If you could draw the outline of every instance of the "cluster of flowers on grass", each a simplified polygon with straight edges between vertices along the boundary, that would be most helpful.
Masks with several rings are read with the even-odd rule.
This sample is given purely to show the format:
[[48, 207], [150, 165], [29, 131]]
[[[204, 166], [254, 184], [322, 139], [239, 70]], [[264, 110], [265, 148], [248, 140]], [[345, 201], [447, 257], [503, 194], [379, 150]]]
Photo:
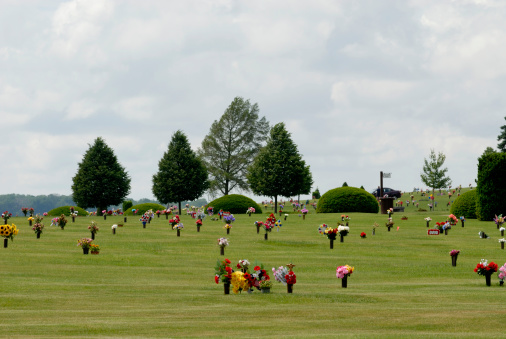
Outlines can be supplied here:
[[13, 241], [13, 237], [18, 234], [19, 231], [14, 223], [10, 225], [6, 224], [4, 225], [0, 225], [0, 236], [1, 236], [7, 239], [11, 239], [11, 241]]
[[33, 225], [32, 230], [37, 234], [38, 234], [42, 233], [44, 226], [42, 223], [43, 218], [41, 217], [37, 214], [34, 219], [35, 223]]
[[460, 252], [460, 250], [457, 250], [453, 249], [449, 252], [450, 256], [457, 256]]
[[345, 277], [346, 275], [347, 277], [349, 276], [353, 273], [354, 269], [355, 268], [348, 265], [343, 265], [345, 266], [338, 266], [336, 270], [336, 276], [341, 279]]
[[498, 265], [493, 262], [488, 263], [487, 259], [482, 259], [477, 265], [474, 271], [480, 275], [487, 276], [485, 275], [490, 275], [492, 274], [498, 270]]

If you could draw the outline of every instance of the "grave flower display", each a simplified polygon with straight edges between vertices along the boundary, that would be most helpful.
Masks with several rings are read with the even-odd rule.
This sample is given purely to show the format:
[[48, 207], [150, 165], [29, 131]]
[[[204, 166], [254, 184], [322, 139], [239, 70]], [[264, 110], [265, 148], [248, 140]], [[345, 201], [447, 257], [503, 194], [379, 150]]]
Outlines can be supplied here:
[[96, 222], [95, 221], [91, 221], [91, 223], [88, 227], [91, 233], [91, 237], [94, 241], [96, 233], [99, 231], [99, 228]]
[[498, 277], [500, 281], [500, 285], [502, 286], [506, 277], [506, 262], [500, 269], [499, 267], [499, 272]]
[[456, 250], [454, 249], [449, 252], [449, 253], [451, 257], [452, 261], [452, 266], [458, 266], [456, 265], [457, 261], [457, 258], [460, 252], [460, 250]]
[[37, 239], [39, 239], [44, 227], [44, 226], [42, 223], [43, 218], [41, 217], [37, 214], [34, 219], [34, 224], [32, 228], [32, 229], [35, 233], [37, 237]]
[[342, 288], [347, 288], [347, 278], [353, 273], [354, 269], [355, 268], [348, 265], [343, 265], [345, 266], [338, 266], [336, 270], [336, 277], [340, 279], [342, 279]]
[[4, 225], [0, 225], [0, 234], [4, 239], [4, 248], [8, 248], [8, 239], [11, 239], [12, 242], [14, 238], [18, 233], [19, 232], [15, 224], [11, 224], [11, 225], [6, 224]]
[[499, 239], [499, 243], [501, 244], [501, 249], [505, 250], [504, 249], [504, 244], [506, 241], [506, 239], [502, 238], [503, 239]]
[[225, 259], [222, 261], [218, 260], [215, 267], [215, 274], [214, 278], [217, 285], [220, 281], [223, 282], [224, 286], [224, 294], [229, 294], [230, 290], [230, 286], [233, 270], [230, 266], [229, 266], [231, 262], [229, 259]]
[[220, 248], [220, 255], [224, 255], [224, 251], [225, 247], [229, 245], [228, 239], [223, 237], [218, 239], [218, 245]]
[[473, 272], [475, 272], [480, 275], [485, 276], [486, 280], [486, 284], [487, 286], [491, 286], [491, 275], [496, 272], [497, 272], [498, 268], [498, 265], [493, 262], [488, 263], [487, 259], [482, 259], [477, 265]]
[[247, 214], [251, 217], [252, 212], [254, 215], [255, 211], [255, 208], [251, 207], [249, 207], [247, 211]]
[[185, 228], [184, 227], [183, 223], [179, 222], [179, 223], [173, 226], [173, 230], [176, 230], [177, 232], [177, 237], [180, 237], [180, 231]]
[[301, 211], [303, 218], [304, 221], [305, 219], [305, 217], [308, 212], [309, 211], [305, 208], [304, 207]]
[[89, 253], [89, 250], [93, 239], [89, 238], [82, 238], [78, 240], [77, 241], [77, 246], [79, 246], [82, 248], [83, 252], [85, 255]]
[[348, 235], [349, 231], [349, 227], [347, 226], [339, 225], [337, 228], [337, 232], [339, 233], [340, 237], [340, 242], [344, 242], [344, 236]]
[[496, 223], [497, 229], [501, 229], [500, 228], [504, 222], [505, 221], [503, 216], [502, 215], [502, 214], [498, 216], [496, 215], [494, 219], [492, 220]]
[[197, 232], [200, 232], [200, 226], [201, 228], [203, 224], [201, 219], [199, 219], [201, 218], [197, 219], [196, 224], [197, 228]]

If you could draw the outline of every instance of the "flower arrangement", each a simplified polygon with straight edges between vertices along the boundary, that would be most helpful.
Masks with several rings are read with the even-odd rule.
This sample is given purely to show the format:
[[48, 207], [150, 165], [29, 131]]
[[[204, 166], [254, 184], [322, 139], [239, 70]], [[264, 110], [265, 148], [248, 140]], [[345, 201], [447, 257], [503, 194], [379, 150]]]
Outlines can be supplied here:
[[11, 216], [12, 218], [12, 213], [10, 213], [7, 211], [6, 211], [2, 213], [2, 217], [6, 223], [6, 219], [7, 221]]
[[294, 272], [293, 271], [289, 271], [285, 276], [286, 284], [292, 285], [296, 283], [296, 276]]
[[499, 267], [499, 272], [498, 277], [502, 283], [503, 283], [506, 277], [506, 262], [500, 269]]
[[172, 227], [173, 230], [177, 230], [179, 231], [183, 229], [184, 227], [183, 222], [182, 224], [181, 222], [177, 224]]
[[460, 252], [460, 250], [457, 250], [453, 249], [449, 252], [450, 256], [454, 257], [452, 256], [457, 256]]
[[32, 215], [33, 217], [34, 211], [34, 207], [33, 209], [32, 207], [28, 209], [28, 211], [31, 217]]
[[255, 208], [251, 207], [249, 207], [247, 211], [247, 213], [250, 217], [253, 212], [254, 215], [255, 211]]
[[347, 215], [345, 216], [343, 221], [346, 222], [347, 225], [350, 221], [352, 219]]
[[180, 219], [178, 215], [175, 215], [174, 217], [169, 220], [169, 222], [174, 229], [174, 226], [178, 224], [180, 221]]
[[355, 268], [348, 265], [343, 265], [345, 266], [338, 266], [336, 270], [336, 274], [337, 278], [341, 279], [345, 277], [348, 277], [353, 273], [354, 269]]
[[249, 283], [248, 279], [245, 278], [245, 274], [240, 271], [236, 271], [231, 274], [231, 280], [232, 290], [235, 294], [239, 293], [244, 290], [247, 291], [250, 289]]
[[219, 238], [218, 241], [218, 245], [221, 247], [219, 248], [223, 248], [229, 245], [228, 239], [226, 238]]
[[301, 211], [302, 214], [304, 215], [308, 213], [308, 210], [305, 208], [304, 207]]
[[278, 269], [272, 268], [272, 270], [275, 280], [282, 283], [282, 284], [286, 285], [287, 281], [286, 278], [289, 272], [288, 268], [284, 267], [285, 266], [280, 266]]
[[64, 214], [61, 215], [61, 216], [57, 218], [57, 222], [58, 226], [62, 229], [64, 229], [64, 228], [67, 223], [67, 219], [66, 219]]
[[456, 225], [458, 221], [457, 217], [455, 215], [451, 214], [450, 214], [447, 219], [448, 222], [452, 225]]
[[213, 212], [214, 208], [212, 207], [208, 207], [207, 210], [208, 215], [211, 216], [213, 215]]
[[385, 225], [388, 229], [389, 228], [393, 227], [394, 223], [391, 217], [389, 217]]
[[349, 228], [350, 227], [346, 226], [339, 225], [337, 229], [337, 232], [342, 236], [346, 236], [349, 232]]
[[481, 231], [478, 233], [481, 239], [488, 239], [489, 237], [485, 232]]
[[91, 221], [91, 223], [88, 227], [88, 229], [89, 229], [91, 233], [95, 234], [99, 231], [99, 227], [97, 225], [95, 221]]
[[[235, 216], [234, 218], [233, 214], [229, 214], [231, 215], [227, 215], [222, 218], [225, 220], [225, 221], [227, 225], [229, 225], [233, 222], [235, 221]], [[232, 226], [227, 227], [229, 228]]]
[[477, 265], [474, 271], [480, 275], [486, 276], [495, 273], [498, 269], [498, 265], [493, 262], [488, 263], [487, 259], [482, 259]]
[[231, 262], [229, 259], [225, 259], [222, 261], [218, 260], [216, 265], [215, 268], [215, 284], [219, 284], [220, 281], [224, 283], [225, 284], [230, 284], [232, 276], [233, 271], [231, 267], [229, 266]]
[[42, 233], [44, 226], [42, 223], [43, 218], [38, 215], [36, 215], [34, 220], [35, 222], [32, 228], [32, 229], [35, 233], [39, 235]]
[[429, 217], [423, 219], [428, 222], [432, 221], [433, 220]]
[[278, 220], [276, 221], [274, 226], [276, 227], [278, 232], [279, 232], [279, 230], [282, 226], [282, 224], [280, 220]]
[[366, 233], [365, 232], [361, 232], [360, 237], [362, 238], [366, 238]]
[[273, 287], [273, 284], [271, 280], [262, 280], [261, 282], [260, 280], [259, 287], [262, 289], [269, 289]]
[[15, 224], [10, 225], [6, 224], [4, 225], [0, 225], [0, 236], [4, 237], [6, 239], [11, 239], [12, 242], [14, 237], [14, 236], [18, 234], [18, 230]]
[[498, 216], [496, 214], [495, 217], [493, 220], [498, 226], [501, 226], [504, 222], [504, 218], [502, 216], [502, 214]]
[[90, 244], [90, 252], [93, 254], [98, 254], [100, 251], [100, 246], [97, 244]]
[[250, 263], [247, 259], [243, 259], [238, 261], [237, 268], [238, 268], [244, 271], [244, 272], [247, 271], [250, 265]]
[[201, 219], [199, 219], [201, 218], [197, 219], [196, 224], [197, 227], [201, 227], [203, 224]]
[[48, 216], [48, 214], [49, 213], [45, 212], [44, 211], [43, 216]]
[[499, 243], [505, 243], [506, 241], [506, 239], [504, 238], [500, 239], [499, 238]]
[[22, 208], [21, 209], [21, 210], [25, 217], [26, 217], [26, 216], [28, 212], [28, 208], [24, 207]]
[[387, 213], [389, 217], [394, 214], [393, 208], [389, 208], [391, 209], [387, 209]]
[[89, 249], [93, 240], [90, 238], [82, 238], [77, 240], [77, 246], [79, 246], [84, 249]]

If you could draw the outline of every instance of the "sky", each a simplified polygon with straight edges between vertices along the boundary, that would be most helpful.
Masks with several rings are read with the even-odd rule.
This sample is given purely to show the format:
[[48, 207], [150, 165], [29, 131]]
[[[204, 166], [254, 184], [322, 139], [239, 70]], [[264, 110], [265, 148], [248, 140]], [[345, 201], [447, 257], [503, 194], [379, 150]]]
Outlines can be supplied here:
[[[71, 195], [72, 180], [86, 151], [97, 137], [103, 137], [131, 177], [131, 199], [152, 198], [152, 178], [174, 132], [182, 129], [196, 152], [214, 120], [219, 119], [236, 95], [259, 104], [260, 114], [272, 125], [283, 121], [302, 157], [310, 167], [314, 182], [322, 194], [345, 183], [371, 191], [379, 185], [380, 170], [391, 174], [383, 186], [406, 191], [425, 187], [420, 178], [424, 161], [433, 149], [446, 155], [445, 165], [453, 186], [475, 184], [478, 158], [487, 147], [497, 148], [497, 139], [506, 114], [506, 2], [501, 0], [469, 0], [449, 1], [433, 0], [392, 1], [281, 0], [277, 1], [209, 0], [162, 1], [112, 0], [0, 0], [0, 89], [1, 153], [0, 194]], [[265, 199], [246, 192], [231, 192], [244, 194], [258, 201]]]

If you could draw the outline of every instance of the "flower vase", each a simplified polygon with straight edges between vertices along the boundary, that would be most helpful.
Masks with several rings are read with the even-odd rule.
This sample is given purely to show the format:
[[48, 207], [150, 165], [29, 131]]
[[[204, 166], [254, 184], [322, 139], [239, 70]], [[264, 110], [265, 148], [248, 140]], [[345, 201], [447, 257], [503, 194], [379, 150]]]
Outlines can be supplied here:
[[165, 216], [166, 214], [166, 220], [168, 220], [169, 213], [168, 215], [166, 212]]
[[497, 226], [497, 230], [498, 228], [499, 230], [500, 226], [499, 224], [495, 225]]
[[293, 293], [293, 284], [287, 284], [287, 293], [291, 293], [289, 294]]
[[226, 295], [230, 294], [230, 285], [229, 283], [225, 283], [224, 286], [224, 294]]
[[270, 288], [261, 288], [261, 293], [270, 293]]
[[29, 226], [32, 226], [32, 220], [29, 220]]
[[127, 222], [127, 217], [125, 215], [124, 220], [124, 222]]
[[104, 219], [105, 221], [107, 216], [106, 214], [105, 214], [103, 215]]
[[487, 274], [485, 275], [486, 281], [486, 286], [491, 286], [491, 274]]
[[4, 238], [4, 248], [7, 248], [8, 246], [8, 239], [6, 238]]
[[222, 215], [220, 213], [219, 218], [220, 216], [220, 220], [222, 220]]
[[500, 280], [499, 285], [502, 286], [503, 286], [504, 282], [504, 280]]
[[257, 225], [257, 234], [259, 234], [260, 225]]
[[157, 217], [160, 218], [160, 214], [157, 214]]
[[347, 288], [347, 277], [349, 276], [345, 275], [342, 279], [342, 288]]
[[143, 226], [143, 228], [146, 228], [146, 222], [142, 222]]
[[284, 219], [285, 222], [287, 220], [287, 216], [285, 216]]
[[501, 242], [501, 249], [504, 250], [504, 242]]
[[91, 232], [91, 237], [93, 241], [95, 238], [95, 233], [93, 232]]
[[373, 227], [372, 234], [375, 235], [375, 229]]
[[455, 255], [451, 257], [452, 259], [452, 266], [457, 266], [457, 259], [458, 255]]
[[197, 226], [197, 232], [200, 232], [200, 226]]
[[36, 235], [38, 240], [39, 239], [40, 239], [41, 232], [37, 232]]
[[346, 222], [346, 226], [349, 226], [349, 222]]
[[268, 240], [268, 234], [267, 231], [264, 235], [264, 240]]
[[334, 247], [334, 240], [332, 239], [330, 239], [330, 249], [333, 249]]
[[180, 229], [177, 229], [177, 237], [180, 237]]
[[501, 231], [501, 236], [504, 236], [504, 230]]
[[83, 248], [83, 254], [86, 255], [89, 253], [89, 248]]
[[388, 226], [387, 229], [388, 227], [388, 232], [390, 232], [390, 228], [393, 226]]
[[464, 220], [461, 220], [461, 226], [464, 227]]
[[448, 235], [448, 229], [447, 228], [444, 230], [444, 234], [447, 235]]
[[303, 220], [305, 220], [305, 216], [307, 215], [303, 214]]
[[75, 220], [75, 217], [73, 215], [72, 217], [72, 221], [74, 224]]
[[220, 255], [224, 256], [225, 250], [224, 252], [224, 247], [222, 246], [220, 246]]
[[283, 211], [279, 211], [279, 216], [281, 216], [282, 212]]
[[91, 254], [94, 255], [98, 255], [99, 253], [100, 252], [92, 251]]
[[7, 220], [9, 219], [5, 218], [4, 219], [4, 225], [8, 224], [7, 223]]
[[114, 234], [116, 234], [116, 230], [114, 227], [112, 230], [113, 235]]
[[342, 234], [340, 234], [340, 241], [341, 243], [344, 242], [344, 235]]
[[426, 221], [426, 226], [428, 229], [429, 225], [429, 221]]
[[226, 231], [227, 234], [230, 234], [230, 228], [227, 228]]

